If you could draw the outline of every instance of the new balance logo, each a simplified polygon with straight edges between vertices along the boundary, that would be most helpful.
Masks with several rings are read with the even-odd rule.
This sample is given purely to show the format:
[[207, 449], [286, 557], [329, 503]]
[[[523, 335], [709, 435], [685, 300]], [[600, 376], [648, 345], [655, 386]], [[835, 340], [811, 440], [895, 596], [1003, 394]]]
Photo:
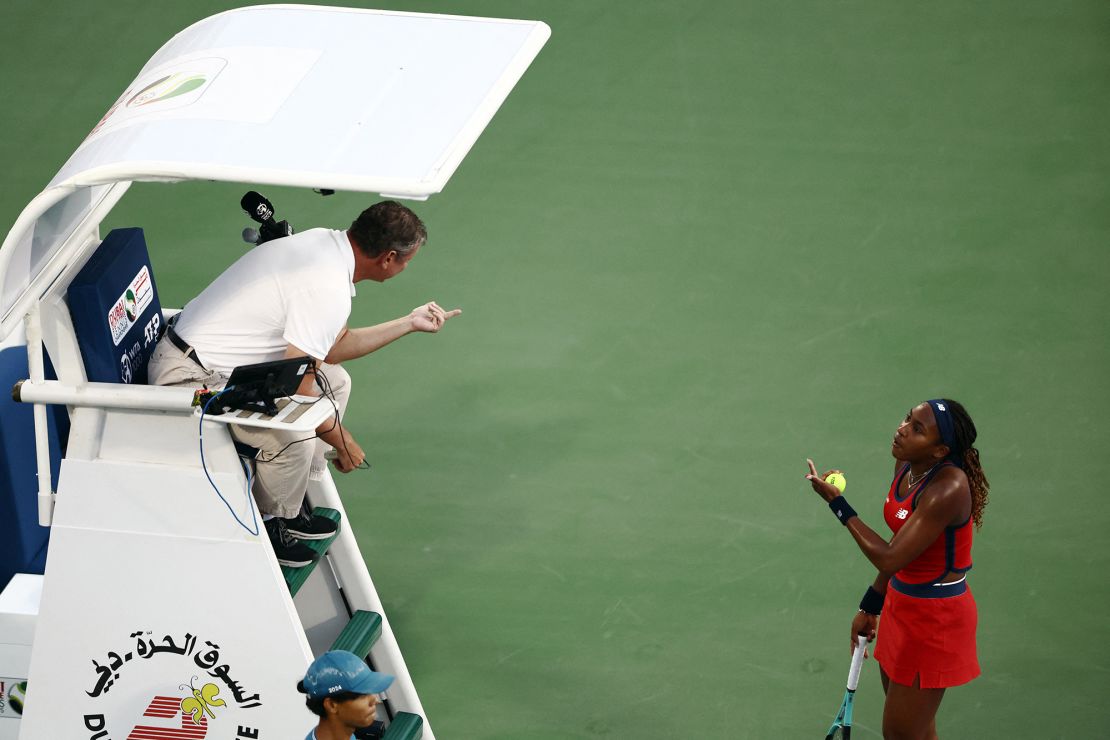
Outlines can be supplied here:
[[900, 509], [895, 513], [896, 518], [901, 519], [906, 519], [910, 512], [905, 509]]

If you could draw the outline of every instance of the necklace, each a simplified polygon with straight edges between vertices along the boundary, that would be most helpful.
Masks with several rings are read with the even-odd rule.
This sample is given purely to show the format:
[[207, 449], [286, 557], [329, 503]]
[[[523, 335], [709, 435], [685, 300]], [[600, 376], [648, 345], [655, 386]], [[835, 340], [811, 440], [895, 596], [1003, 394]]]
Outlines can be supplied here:
[[908, 486], [911, 490], [926, 477], [936, 468], [936, 464], [918, 476], [913, 475], [912, 467], [907, 473]]

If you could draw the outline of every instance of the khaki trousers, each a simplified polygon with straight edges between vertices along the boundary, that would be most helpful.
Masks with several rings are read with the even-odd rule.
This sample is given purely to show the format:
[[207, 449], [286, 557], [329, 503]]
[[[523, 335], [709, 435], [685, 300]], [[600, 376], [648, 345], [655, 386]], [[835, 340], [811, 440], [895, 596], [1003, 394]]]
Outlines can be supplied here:
[[[320, 479], [326, 472], [325, 452], [330, 446], [316, 438], [314, 432], [298, 433], [229, 424], [230, 435], [238, 441], [259, 449], [255, 462], [256, 470], [252, 489], [259, 509], [264, 515], [292, 518], [299, 515], [309, 478]], [[195, 387], [207, 386], [211, 390], [222, 389], [229, 379], [226, 375], [208, 370], [184, 354], [164, 336], [156, 346], [148, 367], [149, 383], [153, 385]], [[345, 411], [350, 394], [351, 378], [342, 366], [321, 363], [317, 370], [331, 388], [326, 397], [334, 402], [340, 421]]]

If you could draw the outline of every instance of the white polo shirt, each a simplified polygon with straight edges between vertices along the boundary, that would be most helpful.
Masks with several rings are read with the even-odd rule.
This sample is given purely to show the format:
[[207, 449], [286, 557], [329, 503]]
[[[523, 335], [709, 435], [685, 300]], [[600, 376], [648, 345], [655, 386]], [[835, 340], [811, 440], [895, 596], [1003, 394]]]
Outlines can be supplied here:
[[176, 333], [196, 350], [197, 357], [208, 369], [227, 374], [236, 366], [280, 359], [289, 343], [320, 361], [326, 356], [349, 319], [353, 289], [354, 254], [344, 230], [314, 229], [253, 247], [184, 308], [175, 326]]

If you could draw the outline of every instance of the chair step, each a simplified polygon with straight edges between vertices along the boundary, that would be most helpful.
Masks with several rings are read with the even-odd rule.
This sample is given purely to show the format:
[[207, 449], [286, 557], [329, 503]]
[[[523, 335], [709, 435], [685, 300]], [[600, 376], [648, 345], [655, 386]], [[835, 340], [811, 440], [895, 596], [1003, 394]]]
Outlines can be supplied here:
[[384, 735], [382, 740], [420, 740], [423, 733], [423, 718], [418, 715], [405, 712], [399, 712], [394, 717]]
[[346, 650], [360, 657], [366, 657], [382, 633], [382, 617], [374, 612], [357, 610], [331, 646], [330, 650]]
[[[302, 540], [303, 543], [320, 556], [317, 560], [307, 565], [300, 567], [280, 566], [291, 595], [296, 595], [338, 534], [338, 529], [336, 535], [322, 540]], [[341, 514], [336, 510], [317, 506], [312, 513], [317, 516], [322, 516], [341, 525]]]

